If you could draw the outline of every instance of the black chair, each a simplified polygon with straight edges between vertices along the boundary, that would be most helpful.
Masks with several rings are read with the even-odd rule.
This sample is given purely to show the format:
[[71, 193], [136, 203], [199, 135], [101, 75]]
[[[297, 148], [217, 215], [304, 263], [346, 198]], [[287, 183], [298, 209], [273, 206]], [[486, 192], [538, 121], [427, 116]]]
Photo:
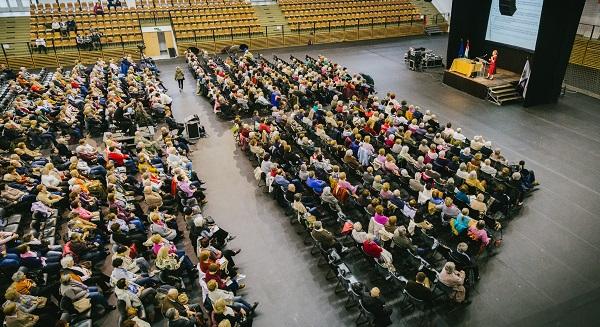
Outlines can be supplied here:
[[365, 308], [363, 304], [362, 299], [359, 299], [358, 302], [360, 312], [359, 315], [355, 321], [357, 326], [365, 325], [370, 326], [374, 326], [375, 316]]
[[[403, 289], [403, 294], [404, 296], [401, 304], [402, 310], [407, 309], [412, 311], [419, 310], [420, 312], [418, 322], [418, 326], [423, 325], [428, 317], [432, 307], [426, 301], [416, 298], [405, 289]], [[405, 302], [408, 305], [404, 306]]]

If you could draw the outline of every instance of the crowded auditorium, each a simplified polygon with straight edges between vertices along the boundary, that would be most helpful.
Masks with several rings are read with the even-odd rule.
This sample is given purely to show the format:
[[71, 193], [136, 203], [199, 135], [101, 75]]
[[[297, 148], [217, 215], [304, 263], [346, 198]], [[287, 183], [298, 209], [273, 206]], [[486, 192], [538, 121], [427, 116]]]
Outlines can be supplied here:
[[599, 326], [600, 225], [594, 215], [600, 210], [600, 174], [596, 162], [600, 155], [600, 4], [597, 0], [305, 0], [0, 0], [0, 270], [1, 318], [5, 327], [167, 327], [482, 326]]

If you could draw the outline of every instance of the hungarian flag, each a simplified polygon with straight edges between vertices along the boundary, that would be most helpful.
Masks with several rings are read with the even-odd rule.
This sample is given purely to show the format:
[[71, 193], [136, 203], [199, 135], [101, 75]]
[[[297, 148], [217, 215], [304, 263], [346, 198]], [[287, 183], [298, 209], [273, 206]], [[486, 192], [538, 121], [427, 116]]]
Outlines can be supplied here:
[[467, 40], [464, 52], [464, 56], [465, 58], [469, 58], [469, 49], [470, 43], [469, 45], [469, 40]]

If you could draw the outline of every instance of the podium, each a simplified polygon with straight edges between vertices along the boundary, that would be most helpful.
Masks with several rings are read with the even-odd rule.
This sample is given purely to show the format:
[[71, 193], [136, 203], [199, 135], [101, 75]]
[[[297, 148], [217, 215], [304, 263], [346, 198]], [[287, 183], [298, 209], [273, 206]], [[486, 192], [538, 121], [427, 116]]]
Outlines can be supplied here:
[[486, 76], [486, 72], [489, 66], [489, 62], [486, 60], [480, 57], [476, 57], [476, 59], [480, 64], [481, 62], [482, 66], [479, 72], [478, 76], [480, 77], [484, 77]]

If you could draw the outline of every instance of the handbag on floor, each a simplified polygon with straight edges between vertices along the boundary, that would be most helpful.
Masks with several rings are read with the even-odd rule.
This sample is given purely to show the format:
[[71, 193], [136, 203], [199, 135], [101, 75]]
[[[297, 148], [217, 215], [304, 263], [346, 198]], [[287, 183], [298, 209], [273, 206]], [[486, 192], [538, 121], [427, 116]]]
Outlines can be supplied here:
[[91, 307], [91, 301], [89, 298], [85, 297], [73, 302], [73, 306], [77, 312], [82, 313], [90, 309]]

